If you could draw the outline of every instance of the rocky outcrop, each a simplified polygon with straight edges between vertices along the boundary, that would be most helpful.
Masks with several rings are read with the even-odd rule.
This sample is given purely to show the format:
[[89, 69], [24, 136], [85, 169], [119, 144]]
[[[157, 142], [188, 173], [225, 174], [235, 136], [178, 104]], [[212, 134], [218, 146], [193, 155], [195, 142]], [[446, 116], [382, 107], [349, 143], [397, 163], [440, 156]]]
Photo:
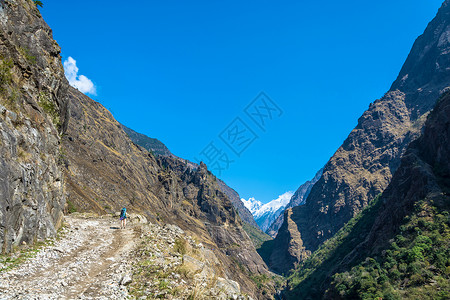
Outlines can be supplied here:
[[177, 226], [168, 224], [161, 226], [154, 224], [149, 224], [142, 227], [140, 237], [142, 241], [135, 251], [132, 259], [133, 263], [133, 274], [130, 289], [134, 297], [161, 298], [169, 298], [172, 294], [178, 299], [189, 299], [193, 298], [208, 299], [250, 299], [249, 297], [241, 294], [240, 284], [232, 280], [221, 277], [222, 274], [217, 272], [217, 267], [220, 263], [213, 251], [204, 247], [202, 243], [197, 242]]
[[[439, 94], [450, 85], [450, 12], [449, 1], [445, 1], [437, 15], [414, 44], [410, 53], [397, 79], [384, 97], [374, 102], [358, 121], [358, 124], [326, 165], [321, 178], [313, 187], [305, 205], [293, 209], [292, 220], [296, 222], [298, 232], [289, 234], [301, 238], [297, 243], [305, 247], [305, 251], [314, 251], [326, 240], [332, 236], [349, 220], [364, 208], [372, 199], [386, 188], [399, 165], [402, 156], [410, 142], [417, 138], [421, 130], [428, 111], [432, 108]], [[281, 247], [282, 239], [276, 239], [275, 244]], [[285, 261], [292, 268], [292, 262]]]
[[268, 259], [269, 264], [272, 270], [281, 274], [287, 274], [298, 262], [307, 258], [312, 252], [305, 248], [297, 225], [295, 217], [299, 215], [294, 212], [297, 207], [285, 209], [284, 216], [284, 220], [275, 241], [277, 241]]
[[[308, 197], [311, 190], [315, 183], [319, 180], [322, 175], [323, 169], [320, 169], [316, 174], [313, 179], [307, 181], [298, 188], [285, 208], [285, 210], [296, 206], [302, 205], [306, 202], [306, 198]], [[266, 232], [271, 236], [275, 238], [277, 234], [279, 229], [282, 225], [284, 220], [284, 213], [281, 213], [278, 217], [272, 224]]]
[[[192, 227], [188, 229], [202, 235], [206, 234], [202, 230], [206, 230], [214, 243], [221, 250], [225, 257], [220, 257], [221, 262], [226, 262], [229, 256], [235, 261], [228, 266], [232, 269], [237, 267], [236, 263], [246, 269], [252, 274], [266, 274], [266, 267], [264, 263], [257, 253], [252, 243], [247, 234], [242, 227], [242, 222], [240, 218], [226, 194], [221, 191], [217, 183], [217, 178], [209, 171], [204, 163], [201, 163], [197, 169], [193, 170], [186, 166], [178, 160], [171, 158], [164, 158], [162, 164], [179, 176], [183, 180], [180, 184], [183, 188], [184, 202], [182, 206], [185, 216], [178, 210], [171, 212], [179, 215], [175, 218], [182, 228], [188, 228], [189, 217], [192, 217], [203, 222], [203, 226], [197, 226], [194, 231]], [[182, 223], [179, 219], [183, 219]]]
[[1, 0], [0, 5], [0, 161], [0, 245], [3, 252], [9, 252], [15, 246], [42, 240], [55, 234], [57, 229], [62, 223], [65, 198], [63, 187], [63, 175], [59, 168], [60, 148], [60, 132], [67, 126], [67, 101], [65, 94], [68, 87], [61, 62], [60, 49], [52, 37], [52, 31], [42, 19], [38, 10], [33, 2], [22, 0], [11, 1]]

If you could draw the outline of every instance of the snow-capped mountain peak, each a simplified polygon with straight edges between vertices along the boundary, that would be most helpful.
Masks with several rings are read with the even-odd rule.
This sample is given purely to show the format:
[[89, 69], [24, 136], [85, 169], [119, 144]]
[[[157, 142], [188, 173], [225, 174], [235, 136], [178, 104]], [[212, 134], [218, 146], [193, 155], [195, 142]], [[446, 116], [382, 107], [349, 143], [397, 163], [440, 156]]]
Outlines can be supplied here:
[[264, 204], [255, 212], [254, 217], [258, 218], [263, 215], [269, 213], [273, 213], [286, 206], [289, 202], [293, 194], [293, 192], [289, 191], [281, 195], [276, 199], [273, 200], [268, 203]]
[[247, 200], [241, 199], [244, 204], [250, 211], [254, 217], [255, 221], [264, 232], [278, 216], [282, 212], [284, 207], [288, 204], [290, 200], [293, 195], [293, 191], [288, 191], [283, 194], [278, 196], [278, 198], [273, 200], [268, 203], [264, 204], [252, 197]]
[[256, 215], [254, 214], [263, 206], [262, 202], [261, 202], [257, 200], [253, 197], [251, 197], [247, 200], [246, 200], [243, 198], [241, 198], [241, 200], [246, 208], [250, 211], [252, 215]]

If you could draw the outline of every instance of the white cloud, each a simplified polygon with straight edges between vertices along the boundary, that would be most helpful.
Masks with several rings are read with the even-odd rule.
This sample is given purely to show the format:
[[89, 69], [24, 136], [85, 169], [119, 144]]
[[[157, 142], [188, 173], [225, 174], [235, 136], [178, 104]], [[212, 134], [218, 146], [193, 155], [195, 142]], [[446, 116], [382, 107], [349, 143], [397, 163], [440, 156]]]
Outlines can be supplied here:
[[79, 68], [76, 65], [76, 61], [70, 56], [64, 63], [64, 67], [65, 75], [71, 86], [86, 94], [96, 95], [96, 87], [90, 79], [83, 75], [78, 75]]

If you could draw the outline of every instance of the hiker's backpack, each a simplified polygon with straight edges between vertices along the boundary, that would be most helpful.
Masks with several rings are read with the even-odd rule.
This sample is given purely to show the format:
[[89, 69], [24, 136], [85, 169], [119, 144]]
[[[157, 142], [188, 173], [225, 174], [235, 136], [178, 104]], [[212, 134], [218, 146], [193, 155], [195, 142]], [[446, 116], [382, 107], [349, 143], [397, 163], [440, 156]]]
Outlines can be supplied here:
[[125, 217], [126, 213], [126, 208], [122, 208], [120, 216], [121, 218]]

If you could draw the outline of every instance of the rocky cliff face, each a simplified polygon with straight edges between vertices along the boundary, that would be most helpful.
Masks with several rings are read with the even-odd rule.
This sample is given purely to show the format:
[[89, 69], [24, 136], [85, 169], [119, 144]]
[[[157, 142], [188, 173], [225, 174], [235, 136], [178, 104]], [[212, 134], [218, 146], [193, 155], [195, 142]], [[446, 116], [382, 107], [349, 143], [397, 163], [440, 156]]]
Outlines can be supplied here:
[[68, 87], [61, 62], [60, 49], [52, 37], [52, 31], [42, 19], [33, 1], [20, 0], [12, 1], [1, 0], [0, 5], [0, 161], [0, 244], [3, 252], [9, 252], [15, 246], [44, 239], [55, 234], [56, 230], [62, 223], [65, 199], [63, 187], [63, 175], [59, 168], [60, 146], [60, 132], [67, 126], [67, 99], [65, 95]]
[[[310, 180], [301, 185], [296, 191], [288, 204], [285, 208], [285, 210], [296, 206], [303, 205], [306, 201], [306, 200], [309, 195], [311, 190], [315, 183], [319, 180], [322, 175], [323, 169], [320, 169], [316, 174], [313, 179]], [[282, 225], [284, 220], [284, 211], [278, 217], [272, 224], [266, 232], [268, 234], [273, 237], [276, 237], [279, 229]]]
[[[297, 243], [306, 249], [299, 252], [294, 249], [289, 249], [288, 253], [297, 253], [290, 262], [284, 261], [291, 269], [292, 261], [297, 262], [309, 251], [314, 251], [326, 240], [332, 236], [351, 218], [361, 211], [372, 199], [386, 188], [398, 167], [402, 156], [406, 148], [419, 134], [427, 113], [433, 106], [440, 93], [450, 85], [450, 13], [449, 1], [445, 1], [434, 20], [429, 24], [425, 31], [416, 41], [397, 79], [388, 93], [382, 98], [374, 102], [358, 121], [358, 124], [324, 168], [322, 177], [313, 187], [305, 205], [292, 209], [291, 220], [296, 223], [296, 232], [285, 233], [298, 238]], [[277, 245], [283, 248], [281, 236], [275, 240]]]

